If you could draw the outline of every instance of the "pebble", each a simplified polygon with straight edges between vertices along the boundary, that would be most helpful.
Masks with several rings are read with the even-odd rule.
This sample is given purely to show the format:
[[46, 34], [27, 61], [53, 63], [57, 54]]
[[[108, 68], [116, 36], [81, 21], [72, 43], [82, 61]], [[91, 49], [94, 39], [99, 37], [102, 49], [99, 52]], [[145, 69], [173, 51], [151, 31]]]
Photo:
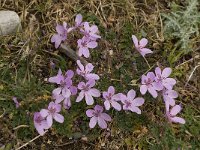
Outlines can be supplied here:
[[13, 11], [0, 11], [0, 35], [4, 35], [15, 34], [15, 33], [20, 31], [22, 30], [21, 23], [20, 19], [17, 13]]

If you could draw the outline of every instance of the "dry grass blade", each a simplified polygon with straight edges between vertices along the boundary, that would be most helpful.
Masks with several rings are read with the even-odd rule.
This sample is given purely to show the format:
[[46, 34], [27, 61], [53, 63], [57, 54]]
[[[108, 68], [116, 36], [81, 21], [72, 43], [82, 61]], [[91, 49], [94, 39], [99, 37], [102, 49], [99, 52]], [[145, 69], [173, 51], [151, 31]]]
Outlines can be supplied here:
[[59, 50], [66, 55], [71, 58], [71, 59], [75, 61], [80, 60], [82, 63], [86, 65], [87, 64], [89, 63], [83, 58], [77, 55], [76, 52], [66, 45], [65, 44], [61, 44], [60, 49]]

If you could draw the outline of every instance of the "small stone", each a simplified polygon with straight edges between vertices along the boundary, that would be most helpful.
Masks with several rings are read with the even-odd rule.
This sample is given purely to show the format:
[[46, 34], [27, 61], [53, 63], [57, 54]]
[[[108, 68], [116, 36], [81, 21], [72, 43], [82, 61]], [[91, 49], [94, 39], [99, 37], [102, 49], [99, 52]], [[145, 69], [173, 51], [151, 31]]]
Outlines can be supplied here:
[[21, 26], [20, 19], [17, 13], [13, 11], [0, 11], [0, 35], [2, 35], [15, 34], [15, 33], [20, 31], [22, 30]]
[[109, 55], [112, 56], [113, 56], [113, 50], [109, 50]]

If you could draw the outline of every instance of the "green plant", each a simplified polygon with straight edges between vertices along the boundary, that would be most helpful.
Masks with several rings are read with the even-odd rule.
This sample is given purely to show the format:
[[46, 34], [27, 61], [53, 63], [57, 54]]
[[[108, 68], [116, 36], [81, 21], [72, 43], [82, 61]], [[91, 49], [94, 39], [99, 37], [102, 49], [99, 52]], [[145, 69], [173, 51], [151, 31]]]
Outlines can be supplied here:
[[185, 54], [193, 50], [192, 47], [192, 40], [194, 37], [199, 35], [200, 17], [200, 13], [198, 10], [198, 8], [199, 4], [197, 0], [187, 0], [187, 2], [186, 2], [188, 6], [184, 9], [179, 5], [178, 5], [174, 2], [171, 4], [172, 8], [172, 12], [169, 14], [164, 14], [163, 12], [162, 16], [164, 20], [164, 33], [166, 40], [177, 40], [176, 45], [177, 49], [183, 50]]

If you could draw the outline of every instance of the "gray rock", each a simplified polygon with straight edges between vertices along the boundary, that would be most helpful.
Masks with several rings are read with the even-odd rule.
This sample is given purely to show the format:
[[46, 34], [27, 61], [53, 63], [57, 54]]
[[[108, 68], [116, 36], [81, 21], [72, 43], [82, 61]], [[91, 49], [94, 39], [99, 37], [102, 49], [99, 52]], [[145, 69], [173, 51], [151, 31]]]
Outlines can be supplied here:
[[22, 30], [21, 25], [20, 19], [17, 13], [13, 11], [0, 11], [0, 35], [16, 34], [15, 33]]

